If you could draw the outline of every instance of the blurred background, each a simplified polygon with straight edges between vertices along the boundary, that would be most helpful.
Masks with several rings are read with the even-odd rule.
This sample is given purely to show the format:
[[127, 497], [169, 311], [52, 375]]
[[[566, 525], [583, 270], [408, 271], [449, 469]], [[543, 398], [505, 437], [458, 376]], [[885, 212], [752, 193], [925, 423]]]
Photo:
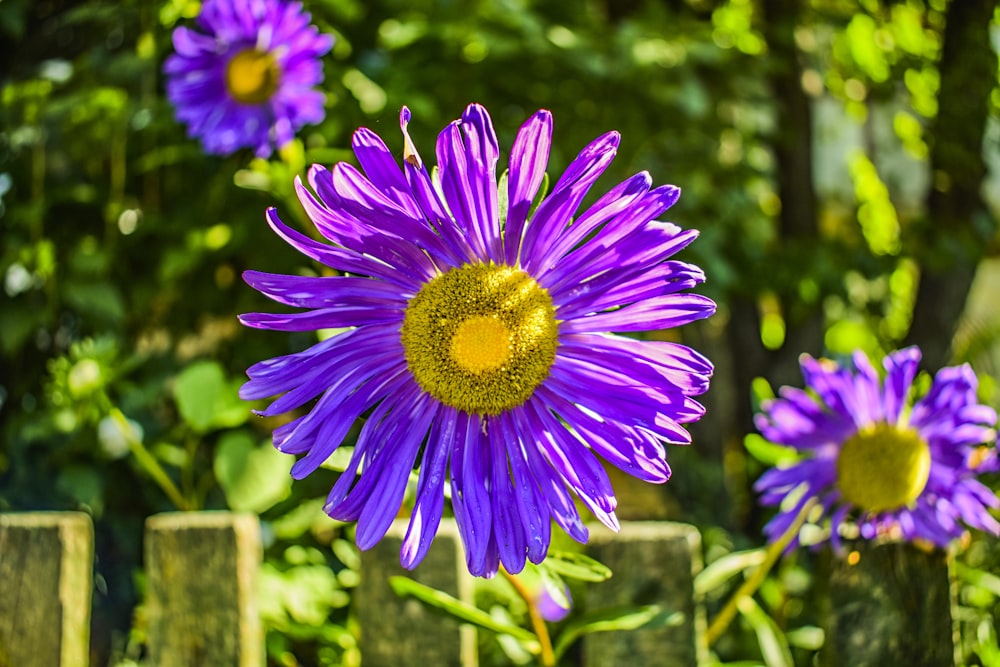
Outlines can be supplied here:
[[[292, 274], [316, 269], [271, 233], [264, 221], [264, 208], [275, 205], [289, 224], [307, 224], [292, 194], [292, 178], [312, 164], [351, 160], [350, 136], [359, 125], [372, 128], [401, 156], [398, 109], [410, 106], [414, 143], [430, 161], [437, 132], [474, 100], [490, 109], [503, 149], [533, 110], [548, 107], [556, 118], [549, 175], [554, 179], [585, 144], [608, 129], [623, 133], [618, 157], [594, 189], [597, 194], [641, 169], [684, 191], [669, 218], [702, 234], [682, 257], [703, 267], [719, 312], [704, 324], [652, 335], [686, 342], [717, 364], [705, 419], [693, 427], [695, 445], [670, 451], [674, 478], [662, 488], [616, 479], [624, 519], [667, 519], [695, 523], [705, 535], [706, 559], [759, 543], [767, 513], [755, 506], [751, 485], [764, 468], [751, 421], [758, 400], [783, 384], [800, 384], [799, 354], [838, 356], [860, 349], [875, 357], [906, 344], [920, 344], [927, 370], [967, 361], [980, 374], [982, 401], [998, 407], [1000, 359], [1000, 89], [998, 83], [999, 14], [996, 0], [316, 0], [304, 3], [316, 26], [337, 39], [324, 61], [327, 116], [267, 161], [247, 150], [224, 158], [208, 156], [174, 119], [161, 72], [176, 25], [192, 25], [200, 5], [195, 0], [3, 0], [0, 4], [0, 277], [0, 510], [83, 509], [93, 515], [98, 533], [92, 664], [131, 664], [143, 654], [141, 530], [147, 515], [173, 509], [229, 508], [260, 513], [267, 543], [261, 585], [273, 665], [353, 665], [357, 658], [348, 604], [358, 571], [351, 529], [323, 516], [321, 505], [337, 473], [332, 466], [292, 485], [287, 473], [292, 461], [269, 446], [272, 421], [252, 417], [236, 393], [249, 364], [315, 343], [315, 336], [244, 330], [235, 314], [269, 308], [266, 300], [239, 280], [245, 268]], [[806, 552], [786, 561], [762, 592], [775, 622], [788, 631], [815, 625], [814, 561]], [[966, 586], [963, 661], [997, 665], [996, 594]], [[759, 659], [755, 640], [738, 629], [717, 650], [721, 661]], [[966, 553], [967, 565], [988, 572], [1000, 558], [993, 543], [975, 538]], [[131, 455], [127, 435], [142, 440], [153, 462]], [[796, 663], [810, 664], [815, 654], [807, 640], [795, 648]], [[171, 498], [155, 479], [168, 476], [180, 496]]]

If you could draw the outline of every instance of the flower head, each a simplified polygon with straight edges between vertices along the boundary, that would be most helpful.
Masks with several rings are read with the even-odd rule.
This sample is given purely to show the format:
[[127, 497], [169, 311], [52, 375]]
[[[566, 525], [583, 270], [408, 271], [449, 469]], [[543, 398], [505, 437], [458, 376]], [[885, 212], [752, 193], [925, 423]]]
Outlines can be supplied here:
[[242, 147], [254, 148], [258, 157], [266, 157], [293, 138], [296, 131], [306, 124], [321, 122], [324, 116], [324, 94], [312, 88], [323, 81], [321, 57], [332, 48], [333, 38], [319, 33], [300, 3], [281, 0], [205, 0], [197, 20], [200, 31], [179, 26], [173, 33], [174, 53], [164, 63], [167, 96], [175, 107], [177, 118], [188, 126], [188, 135], [199, 138], [208, 153], [227, 155]]
[[997, 416], [995, 410], [977, 402], [977, 378], [968, 365], [939, 370], [926, 394], [910, 406], [910, 394], [921, 356], [918, 348], [910, 347], [891, 354], [884, 359], [885, 377], [882, 381], [866, 357], [856, 352], [853, 369], [805, 355], [800, 362], [808, 391], [784, 386], [780, 398], [765, 403], [756, 418], [757, 427], [767, 440], [799, 449], [805, 456], [792, 466], [769, 470], [755, 483], [763, 505], [786, 505], [764, 529], [772, 540], [787, 531], [806, 502], [815, 496], [824, 514], [831, 517], [831, 539], [838, 545], [840, 527], [852, 515], [863, 538], [922, 539], [943, 547], [963, 533], [963, 524], [998, 535], [1000, 526], [987, 509], [1000, 507], [997, 496], [975, 478], [980, 473], [998, 469], [995, 449]]
[[697, 352], [674, 342], [640, 340], [611, 333], [670, 328], [709, 316], [716, 308], [710, 299], [685, 292], [705, 280], [698, 267], [669, 258], [692, 241], [697, 233], [657, 219], [680, 195], [674, 186], [653, 187], [648, 173], [633, 175], [577, 214], [584, 197], [615, 155], [620, 136], [613, 131], [596, 139], [575, 158], [549, 194], [533, 209], [545, 173], [552, 131], [551, 113], [539, 110], [519, 130], [511, 150], [506, 185], [498, 194], [499, 147], [487, 109], [473, 104], [437, 137], [437, 175], [433, 180], [408, 135], [409, 110], [399, 116], [404, 139], [402, 169], [379, 137], [365, 128], [355, 132], [352, 145], [363, 172], [346, 163], [310, 169], [309, 188], [296, 180], [298, 196], [326, 244], [285, 227], [272, 208], [266, 218], [276, 233], [307, 256], [343, 274], [308, 278], [246, 271], [245, 281], [275, 301], [307, 310], [294, 314], [243, 314], [244, 325], [288, 331], [340, 328], [344, 331], [304, 351], [251, 366], [241, 395], [250, 400], [282, 394], [262, 414], [276, 415], [316, 401], [307, 412], [273, 432], [277, 449], [302, 456], [291, 469], [295, 479], [309, 475], [329, 457], [364, 414], [350, 463], [333, 488], [324, 509], [335, 519], [358, 522], [357, 543], [365, 550], [381, 539], [400, 507], [412, 468], [419, 466], [416, 496], [400, 557], [411, 568], [423, 558], [440, 522], [447, 483], [471, 573], [490, 577], [501, 563], [513, 574], [547, 555], [552, 520], [580, 542], [589, 536], [576, 508], [574, 495], [606, 525], [617, 529], [615, 496], [598, 456], [643, 480], [663, 483], [670, 475], [663, 443], [690, 443], [684, 423], [698, 419], [705, 411], [692, 397], [705, 392], [713, 366]]

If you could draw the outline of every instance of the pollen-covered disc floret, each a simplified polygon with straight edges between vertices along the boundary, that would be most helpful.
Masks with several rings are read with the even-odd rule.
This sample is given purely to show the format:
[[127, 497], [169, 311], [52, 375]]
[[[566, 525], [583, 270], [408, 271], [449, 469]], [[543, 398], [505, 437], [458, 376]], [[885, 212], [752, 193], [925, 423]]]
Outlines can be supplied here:
[[764, 505], [781, 505], [781, 510], [764, 530], [774, 540], [788, 530], [806, 502], [815, 497], [830, 522], [830, 538], [837, 544], [843, 535], [859, 534], [864, 538], [922, 539], [943, 547], [963, 533], [964, 525], [1000, 535], [1000, 525], [988, 511], [1000, 505], [996, 495], [976, 479], [979, 474], [999, 468], [995, 450], [997, 412], [977, 401], [977, 378], [968, 365], [939, 370], [925, 395], [913, 402], [911, 395], [921, 352], [913, 346], [890, 354], [884, 361], [885, 374], [883, 380], [861, 352], [854, 355], [853, 368], [804, 356], [800, 362], [808, 391], [784, 386], [778, 399], [766, 402], [756, 419], [759, 430], [768, 440], [800, 450], [801, 456], [794, 464], [766, 471], [755, 484]]
[[226, 87], [230, 94], [236, 101], [249, 105], [262, 104], [268, 101], [277, 89], [280, 81], [280, 71], [276, 60], [272, 54], [254, 49], [246, 49], [236, 53], [227, 64], [225, 80]]
[[557, 328], [551, 296], [523, 271], [506, 265], [476, 264], [453, 269], [429, 281], [407, 305], [401, 333], [407, 364], [421, 388], [445, 404], [465, 412], [494, 415], [523, 404], [546, 377], [555, 359], [557, 343]]
[[273, 300], [301, 311], [241, 315], [247, 326], [286, 331], [338, 330], [306, 350], [260, 362], [250, 368], [240, 395], [251, 400], [277, 396], [261, 415], [296, 414], [273, 433], [275, 447], [298, 457], [291, 474], [300, 479], [320, 467], [344, 441], [354, 446], [349, 461], [328, 496], [324, 511], [340, 521], [357, 521], [357, 544], [367, 550], [383, 537], [412, 488], [409, 523], [401, 548], [401, 563], [411, 569], [423, 559], [438, 528], [448, 494], [471, 574], [492, 577], [501, 565], [512, 574], [546, 557], [553, 524], [583, 543], [589, 534], [579, 509], [584, 507], [606, 526], [617, 530], [616, 501], [606, 464], [647, 482], [662, 483], [670, 477], [666, 445], [691, 442], [685, 425], [705, 414], [695, 397], [707, 391], [713, 365], [700, 354], [679, 343], [636, 338], [633, 333], [674, 328], [713, 314], [714, 302], [690, 291], [706, 278], [699, 267], [673, 258], [698, 235], [659, 219], [680, 196], [676, 186], [654, 186], [648, 173], [634, 174], [596, 198], [587, 194], [614, 158], [620, 135], [610, 131], [584, 147], [547, 194], [542, 191], [551, 141], [552, 115], [543, 109], [524, 122], [510, 148], [505, 180], [496, 178], [501, 150], [487, 110], [475, 103], [437, 136], [435, 178], [424, 164], [408, 132], [409, 110], [399, 115], [403, 138], [396, 156], [371, 130], [359, 129], [352, 140], [358, 165], [312, 166], [307, 185], [296, 180], [298, 198], [324, 241], [288, 228], [273, 209], [266, 215], [273, 230], [307, 257], [328, 267], [317, 277], [245, 272], [244, 280]]
[[882, 423], [877, 423], [862, 428], [843, 443], [836, 462], [837, 480], [836, 485], [845, 501], [869, 512], [879, 512], [901, 508], [914, 502], [926, 486], [931, 466], [930, 448], [914, 429]]

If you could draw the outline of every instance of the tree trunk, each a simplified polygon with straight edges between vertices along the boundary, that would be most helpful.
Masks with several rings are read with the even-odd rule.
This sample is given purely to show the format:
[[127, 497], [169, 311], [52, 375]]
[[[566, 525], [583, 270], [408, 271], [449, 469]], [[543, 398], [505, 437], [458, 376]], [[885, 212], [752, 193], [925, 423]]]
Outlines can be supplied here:
[[[775, 135], [772, 142], [776, 173], [776, 189], [781, 201], [781, 210], [778, 219], [778, 240], [760, 271], [791, 262], [805, 266], [810, 263], [805, 258], [819, 250], [816, 195], [813, 184], [813, 138], [810, 101], [801, 85], [802, 68], [793, 36], [804, 4], [796, 0], [763, 0], [763, 34], [768, 45], [770, 66], [769, 82], [775, 105]], [[754, 377], [764, 376], [775, 386], [801, 382], [797, 359], [804, 352], [820, 354], [823, 341], [823, 316], [819, 303], [805, 304], [799, 299], [798, 284], [789, 284], [789, 271], [769, 271], [762, 281], [780, 300], [786, 327], [784, 344], [775, 351], [765, 349], [760, 338], [759, 293], [746, 291], [730, 294], [728, 304], [730, 319], [726, 335], [736, 400], [728, 409], [731, 414], [725, 439], [729, 447], [742, 447], [742, 435], [755, 431], [749, 392]], [[733, 492], [740, 497], [753, 497], [747, 488]], [[749, 517], [733, 517], [736, 523], [748, 523]]]
[[949, 3], [939, 70], [940, 74], [939, 111], [931, 133], [930, 161], [935, 183], [927, 198], [927, 217], [915, 231], [912, 242], [922, 270], [907, 342], [922, 347], [924, 364], [932, 370], [950, 362], [951, 344], [977, 266], [996, 231], [996, 225], [979, 194], [986, 170], [982, 155], [982, 148], [990, 94], [996, 83], [997, 58], [990, 45], [989, 31], [997, 0], [963, 0]]

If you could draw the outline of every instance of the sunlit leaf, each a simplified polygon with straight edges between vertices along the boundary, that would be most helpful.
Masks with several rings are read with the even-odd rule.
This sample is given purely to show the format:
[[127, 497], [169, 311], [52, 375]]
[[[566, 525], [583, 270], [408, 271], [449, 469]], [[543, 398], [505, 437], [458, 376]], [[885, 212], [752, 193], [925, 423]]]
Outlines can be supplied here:
[[187, 367], [176, 378], [173, 388], [174, 396], [182, 419], [196, 431], [203, 432], [216, 428], [236, 426], [245, 422], [249, 415], [249, 408], [238, 396], [239, 381], [227, 381], [222, 368], [216, 361], [202, 361]]
[[802, 458], [802, 454], [794, 448], [773, 443], [756, 433], [751, 433], [744, 436], [744, 445], [748, 453], [756, 460], [767, 466], [774, 466], [780, 464], [793, 463]]
[[322, 510], [325, 503], [325, 498], [316, 498], [303, 501], [298, 504], [290, 511], [271, 522], [271, 527], [276, 537], [283, 539], [294, 539], [302, 536], [318, 523], [324, 523], [332, 521]]
[[1000, 597], [1000, 576], [956, 562], [955, 567], [956, 576], [964, 581], [984, 589], [990, 592], [995, 596]]
[[817, 651], [821, 649], [825, 642], [825, 633], [822, 628], [815, 626], [804, 626], [802, 627], [789, 630], [784, 633], [786, 639], [789, 645], [799, 648], [812, 651]]
[[291, 486], [290, 469], [294, 458], [279, 452], [268, 444], [261, 446], [245, 431], [228, 432], [221, 438], [217, 449], [213, 468], [217, 479], [224, 492], [230, 508], [240, 511], [262, 512], [287, 496]]
[[737, 603], [737, 608], [750, 625], [756, 635], [763, 659], [767, 667], [794, 667], [794, 662], [787, 642], [781, 630], [770, 616], [749, 596], [742, 596]]
[[561, 551], [551, 551], [544, 561], [539, 565], [542, 570], [548, 569], [562, 576], [583, 581], [598, 582], [608, 580], [612, 575], [611, 569], [598, 561], [581, 553]]
[[476, 607], [447, 594], [403, 576], [391, 576], [389, 582], [395, 593], [400, 596], [411, 596], [428, 605], [460, 620], [494, 632], [510, 635], [523, 642], [524, 647], [533, 653], [538, 653], [540, 649], [536, 636], [523, 628], [499, 621], [486, 612]]
[[563, 609], [569, 609], [572, 603], [567, 593], [568, 589], [566, 584], [562, 577], [556, 572], [544, 566], [544, 562], [538, 569], [544, 590], [556, 605]]
[[615, 631], [632, 631], [643, 627], [656, 628], [676, 625], [683, 621], [684, 617], [683, 613], [666, 611], [659, 604], [639, 607], [617, 607], [589, 613], [568, 623], [553, 646], [557, 661], [577, 639], [586, 634]]
[[694, 578], [694, 591], [697, 596], [703, 596], [711, 591], [718, 589], [731, 578], [751, 568], [759, 566], [766, 559], [766, 549], [761, 547], [756, 549], [733, 552], [714, 561], [706, 567]]

